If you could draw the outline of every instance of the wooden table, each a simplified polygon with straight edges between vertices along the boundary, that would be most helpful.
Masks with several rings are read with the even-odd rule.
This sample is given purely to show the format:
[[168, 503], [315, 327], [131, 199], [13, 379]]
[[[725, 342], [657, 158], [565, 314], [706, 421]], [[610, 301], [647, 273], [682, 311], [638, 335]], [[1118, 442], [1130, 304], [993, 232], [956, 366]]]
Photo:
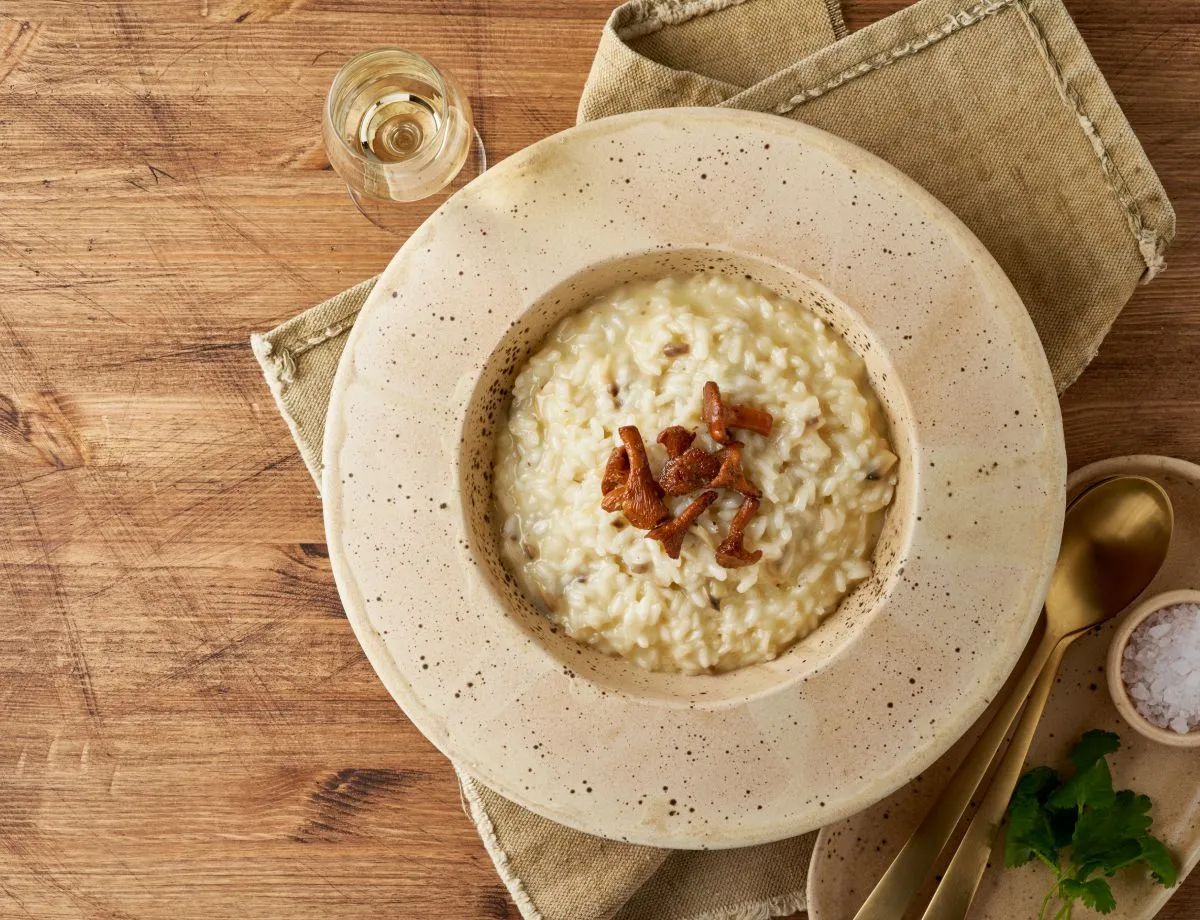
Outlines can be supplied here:
[[[0, 0], [0, 788], [0, 917], [65, 918], [453, 918], [493, 920], [518, 916], [461, 807], [451, 768], [392, 704], [351, 636], [330, 575], [317, 496], [248, 348], [247, 337], [381, 269], [399, 243], [357, 215], [322, 153], [318, 127], [322, 97], [335, 71], [353, 52], [385, 42], [427, 53], [463, 78], [494, 160], [569, 125], [610, 0], [139, 0], [135, 2]], [[1164, 275], [1134, 298], [1093, 366], [1064, 400], [1071, 463], [1144, 450], [1200, 461], [1200, 229], [1200, 9], [1194, 0], [1068, 0], [1079, 25], [1155, 164], [1179, 213], [1180, 233]], [[1200, 916], [1200, 878], [1192, 880], [1161, 916], [1178, 920]], [[852, 28], [899, 7], [899, 0], [856, 0], [847, 9]]]

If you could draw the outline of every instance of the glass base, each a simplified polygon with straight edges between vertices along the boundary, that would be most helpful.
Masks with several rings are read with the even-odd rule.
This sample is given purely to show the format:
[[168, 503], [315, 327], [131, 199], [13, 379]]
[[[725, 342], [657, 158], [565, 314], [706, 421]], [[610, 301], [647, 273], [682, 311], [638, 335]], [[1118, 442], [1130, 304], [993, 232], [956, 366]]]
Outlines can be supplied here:
[[477, 130], [472, 129], [473, 139], [470, 151], [462, 168], [450, 183], [434, 194], [418, 200], [405, 202], [368, 196], [347, 185], [349, 196], [360, 212], [379, 228], [391, 234], [408, 236], [451, 196], [485, 171], [487, 167], [486, 151]]

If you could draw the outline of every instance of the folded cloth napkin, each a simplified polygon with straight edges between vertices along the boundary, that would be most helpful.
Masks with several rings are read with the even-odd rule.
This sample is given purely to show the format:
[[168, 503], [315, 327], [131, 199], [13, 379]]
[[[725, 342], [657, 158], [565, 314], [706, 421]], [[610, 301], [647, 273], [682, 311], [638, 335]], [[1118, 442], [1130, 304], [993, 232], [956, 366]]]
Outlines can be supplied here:
[[[925, 0], [847, 37], [836, 0], [635, 0], [616, 9], [605, 27], [579, 110], [580, 121], [636, 109], [682, 105], [728, 106], [766, 111], [802, 120], [854, 141], [897, 166], [938, 196], [982, 239], [1012, 279], [1038, 328], [1057, 385], [1064, 390], [1086, 366], [1139, 280], [1148, 280], [1162, 267], [1164, 251], [1174, 235], [1174, 214], [1160, 183], [1060, 0]], [[526, 920], [757, 920], [802, 910], [814, 835], [738, 850], [697, 852], [663, 850], [603, 840], [557, 825], [505, 800], [459, 770], [464, 799], [501, 876]], [[252, 340], [254, 350], [309, 469], [318, 481], [328, 393], [345, 338], [374, 283], [370, 279]]]

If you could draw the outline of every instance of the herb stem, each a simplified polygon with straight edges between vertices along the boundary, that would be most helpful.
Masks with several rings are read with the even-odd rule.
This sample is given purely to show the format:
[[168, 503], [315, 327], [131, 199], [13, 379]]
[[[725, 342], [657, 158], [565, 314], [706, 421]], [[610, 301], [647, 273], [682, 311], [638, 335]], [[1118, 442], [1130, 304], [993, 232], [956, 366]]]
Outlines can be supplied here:
[[1057, 894], [1059, 887], [1059, 881], [1057, 878], [1054, 883], [1046, 893], [1043, 899], [1037, 916], [1037, 920], [1045, 920], [1047, 911], [1050, 906], [1053, 899]]

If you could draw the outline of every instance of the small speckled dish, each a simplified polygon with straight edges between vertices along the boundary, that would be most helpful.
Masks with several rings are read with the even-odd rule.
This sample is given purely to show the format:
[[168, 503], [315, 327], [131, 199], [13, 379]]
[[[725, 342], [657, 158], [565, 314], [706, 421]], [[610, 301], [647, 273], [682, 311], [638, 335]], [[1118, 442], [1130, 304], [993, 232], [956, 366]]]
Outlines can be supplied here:
[[1122, 676], [1122, 661], [1124, 652], [1134, 631], [1148, 618], [1164, 608], [1180, 604], [1200, 604], [1200, 591], [1181, 589], [1155, 595], [1143, 601], [1127, 614], [1111, 642], [1107, 662], [1107, 678], [1110, 694], [1118, 711], [1131, 727], [1145, 737], [1158, 743], [1176, 747], [1200, 748], [1200, 729], [1183, 734], [1156, 726], [1141, 715], [1134, 706]]
[[[595, 835], [670, 848], [734, 847], [782, 839], [846, 816], [885, 796], [929, 765], [965, 731], [1008, 676], [1035, 624], [1061, 533], [1065, 460], [1058, 404], [1039, 340], [1014, 289], [985, 249], [951, 213], [903, 175], [857, 147], [786, 118], [726, 109], [670, 109], [603, 119], [558, 134], [510, 157], [453, 197], [405, 243], [374, 289], [349, 338], [332, 390], [324, 450], [324, 508], [332, 565], [350, 622], [379, 676], [410, 718], [440, 749], [498, 793], [548, 818]], [[821, 627], [776, 660], [714, 677], [651, 673], [576, 643], [539, 615], [502, 570], [491, 506], [492, 445], [519, 367], [557, 321], [618, 283], [698, 269], [746, 276], [816, 309], [862, 357], [888, 417], [900, 478], [875, 557], [875, 571]]]
[[[1123, 748], [1109, 758], [1117, 788], [1131, 788], [1152, 798], [1154, 831], [1166, 844], [1180, 865], [1180, 883], [1200, 860], [1200, 754], [1193, 750], [1160, 745], [1131, 730], [1118, 712], [1104, 683], [1111, 641], [1137, 607], [1075, 641], [1068, 652], [1029, 755], [1029, 764], [1064, 765], [1069, 751], [1084, 731], [1097, 728], [1119, 733]], [[978, 736], [979, 726], [974, 726], [946, 755], [907, 786], [853, 817], [821, 829], [809, 876], [808, 893], [809, 920], [852, 920], [867, 895]], [[1103, 478], [1126, 474], [1151, 477], [1168, 492], [1174, 511], [1175, 526], [1166, 560], [1144, 597], [1194, 584], [1200, 541], [1200, 466], [1173, 458], [1138, 454], [1100, 461], [1073, 472], [1068, 481], [1069, 498]], [[996, 861], [983, 876], [967, 920], [1010, 920], [1036, 917], [1051, 876], [1037, 862], [1017, 869], [1002, 869]], [[1164, 889], [1141, 869], [1119, 872], [1111, 881], [1118, 905], [1110, 920], [1151, 920], [1178, 888]]]

